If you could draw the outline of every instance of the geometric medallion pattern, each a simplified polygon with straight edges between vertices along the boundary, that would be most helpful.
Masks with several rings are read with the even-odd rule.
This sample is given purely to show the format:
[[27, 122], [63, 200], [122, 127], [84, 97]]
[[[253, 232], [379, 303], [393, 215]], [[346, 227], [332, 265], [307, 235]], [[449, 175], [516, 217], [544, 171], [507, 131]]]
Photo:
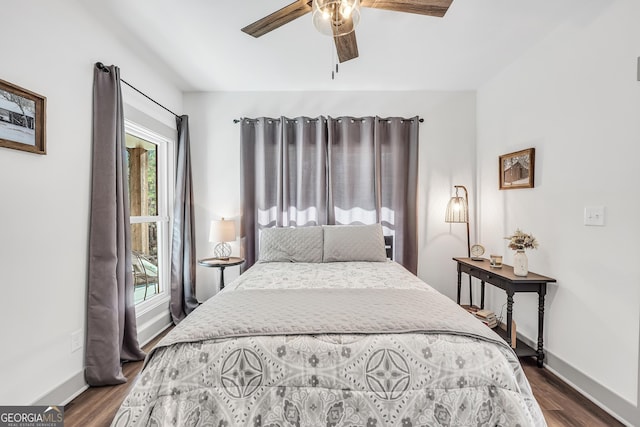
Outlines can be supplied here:
[[410, 371], [407, 363], [403, 357], [396, 351], [389, 349], [380, 349], [373, 353], [368, 360], [366, 367], [366, 380], [369, 387], [379, 398], [386, 400], [395, 400], [401, 397], [408, 388], [410, 381]]
[[249, 396], [255, 392], [262, 384], [263, 374], [262, 362], [255, 352], [244, 348], [240, 348], [230, 353], [222, 365], [221, 376], [221, 381], [225, 391], [233, 398], [244, 398]]

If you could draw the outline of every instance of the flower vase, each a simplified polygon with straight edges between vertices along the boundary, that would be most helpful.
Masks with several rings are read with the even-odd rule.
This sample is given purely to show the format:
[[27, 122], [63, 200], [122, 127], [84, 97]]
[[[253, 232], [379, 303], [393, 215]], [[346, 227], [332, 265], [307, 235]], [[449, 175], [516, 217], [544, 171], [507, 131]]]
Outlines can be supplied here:
[[524, 250], [517, 250], [514, 256], [514, 264], [513, 269], [514, 275], [519, 276], [527, 276], [528, 272], [528, 259], [526, 254]]

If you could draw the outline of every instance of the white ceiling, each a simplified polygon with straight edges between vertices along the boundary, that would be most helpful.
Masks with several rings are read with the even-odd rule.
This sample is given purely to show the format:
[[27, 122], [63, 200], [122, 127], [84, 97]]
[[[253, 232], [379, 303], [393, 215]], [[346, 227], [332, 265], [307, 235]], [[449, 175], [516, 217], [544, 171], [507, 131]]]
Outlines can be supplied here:
[[471, 90], [475, 89], [561, 23], [571, 20], [590, 0], [454, 0], [445, 18], [439, 18], [366, 8], [362, 9], [360, 25], [356, 29], [360, 57], [341, 65], [335, 80], [331, 80], [333, 43], [331, 39], [318, 33], [313, 26], [310, 13], [257, 39], [239, 31], [242, 27], [288, 4], [294, 0], [87, 0], [79, 2], [146, 60], [154, 65], [185, 91], [274, 91], [353, 90]]

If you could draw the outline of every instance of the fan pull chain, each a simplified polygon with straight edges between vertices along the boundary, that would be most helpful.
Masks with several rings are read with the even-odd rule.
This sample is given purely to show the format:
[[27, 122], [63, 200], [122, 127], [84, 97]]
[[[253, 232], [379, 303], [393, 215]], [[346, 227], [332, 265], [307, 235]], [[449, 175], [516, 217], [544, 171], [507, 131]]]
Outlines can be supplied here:
[[[335, 62], [335, 48], [333, 39], [330, 39], [331, 53], [331, 64], [333, 65]], [[331, 79], [334, 80], [335, 80], [335, 74], [332, 66], [331, 69]]]
[[331, 63], [336, 65], [335, 69], [335, 71], [333, 67], [331, 67], [331, 80], [335, 80], [336, 78], [336, 74], [338, 74], [338, 61], [336, 61], [336, 48], [334, 44], [333, 39], [331, 39]]

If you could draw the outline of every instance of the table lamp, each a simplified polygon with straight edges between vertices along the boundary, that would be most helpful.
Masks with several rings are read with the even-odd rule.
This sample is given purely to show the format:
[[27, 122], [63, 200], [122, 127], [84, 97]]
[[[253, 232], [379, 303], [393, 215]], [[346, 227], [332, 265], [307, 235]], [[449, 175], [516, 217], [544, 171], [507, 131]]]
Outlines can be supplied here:
[[228, 260], [231, 254], [232, 249], [228, 242], [236, 241], [235, 221], [222, 219], [220, 220], [212, 220], [210, 228], [209, 241], [217, 244], [214, 249], [214, 257], [221, 260]]

